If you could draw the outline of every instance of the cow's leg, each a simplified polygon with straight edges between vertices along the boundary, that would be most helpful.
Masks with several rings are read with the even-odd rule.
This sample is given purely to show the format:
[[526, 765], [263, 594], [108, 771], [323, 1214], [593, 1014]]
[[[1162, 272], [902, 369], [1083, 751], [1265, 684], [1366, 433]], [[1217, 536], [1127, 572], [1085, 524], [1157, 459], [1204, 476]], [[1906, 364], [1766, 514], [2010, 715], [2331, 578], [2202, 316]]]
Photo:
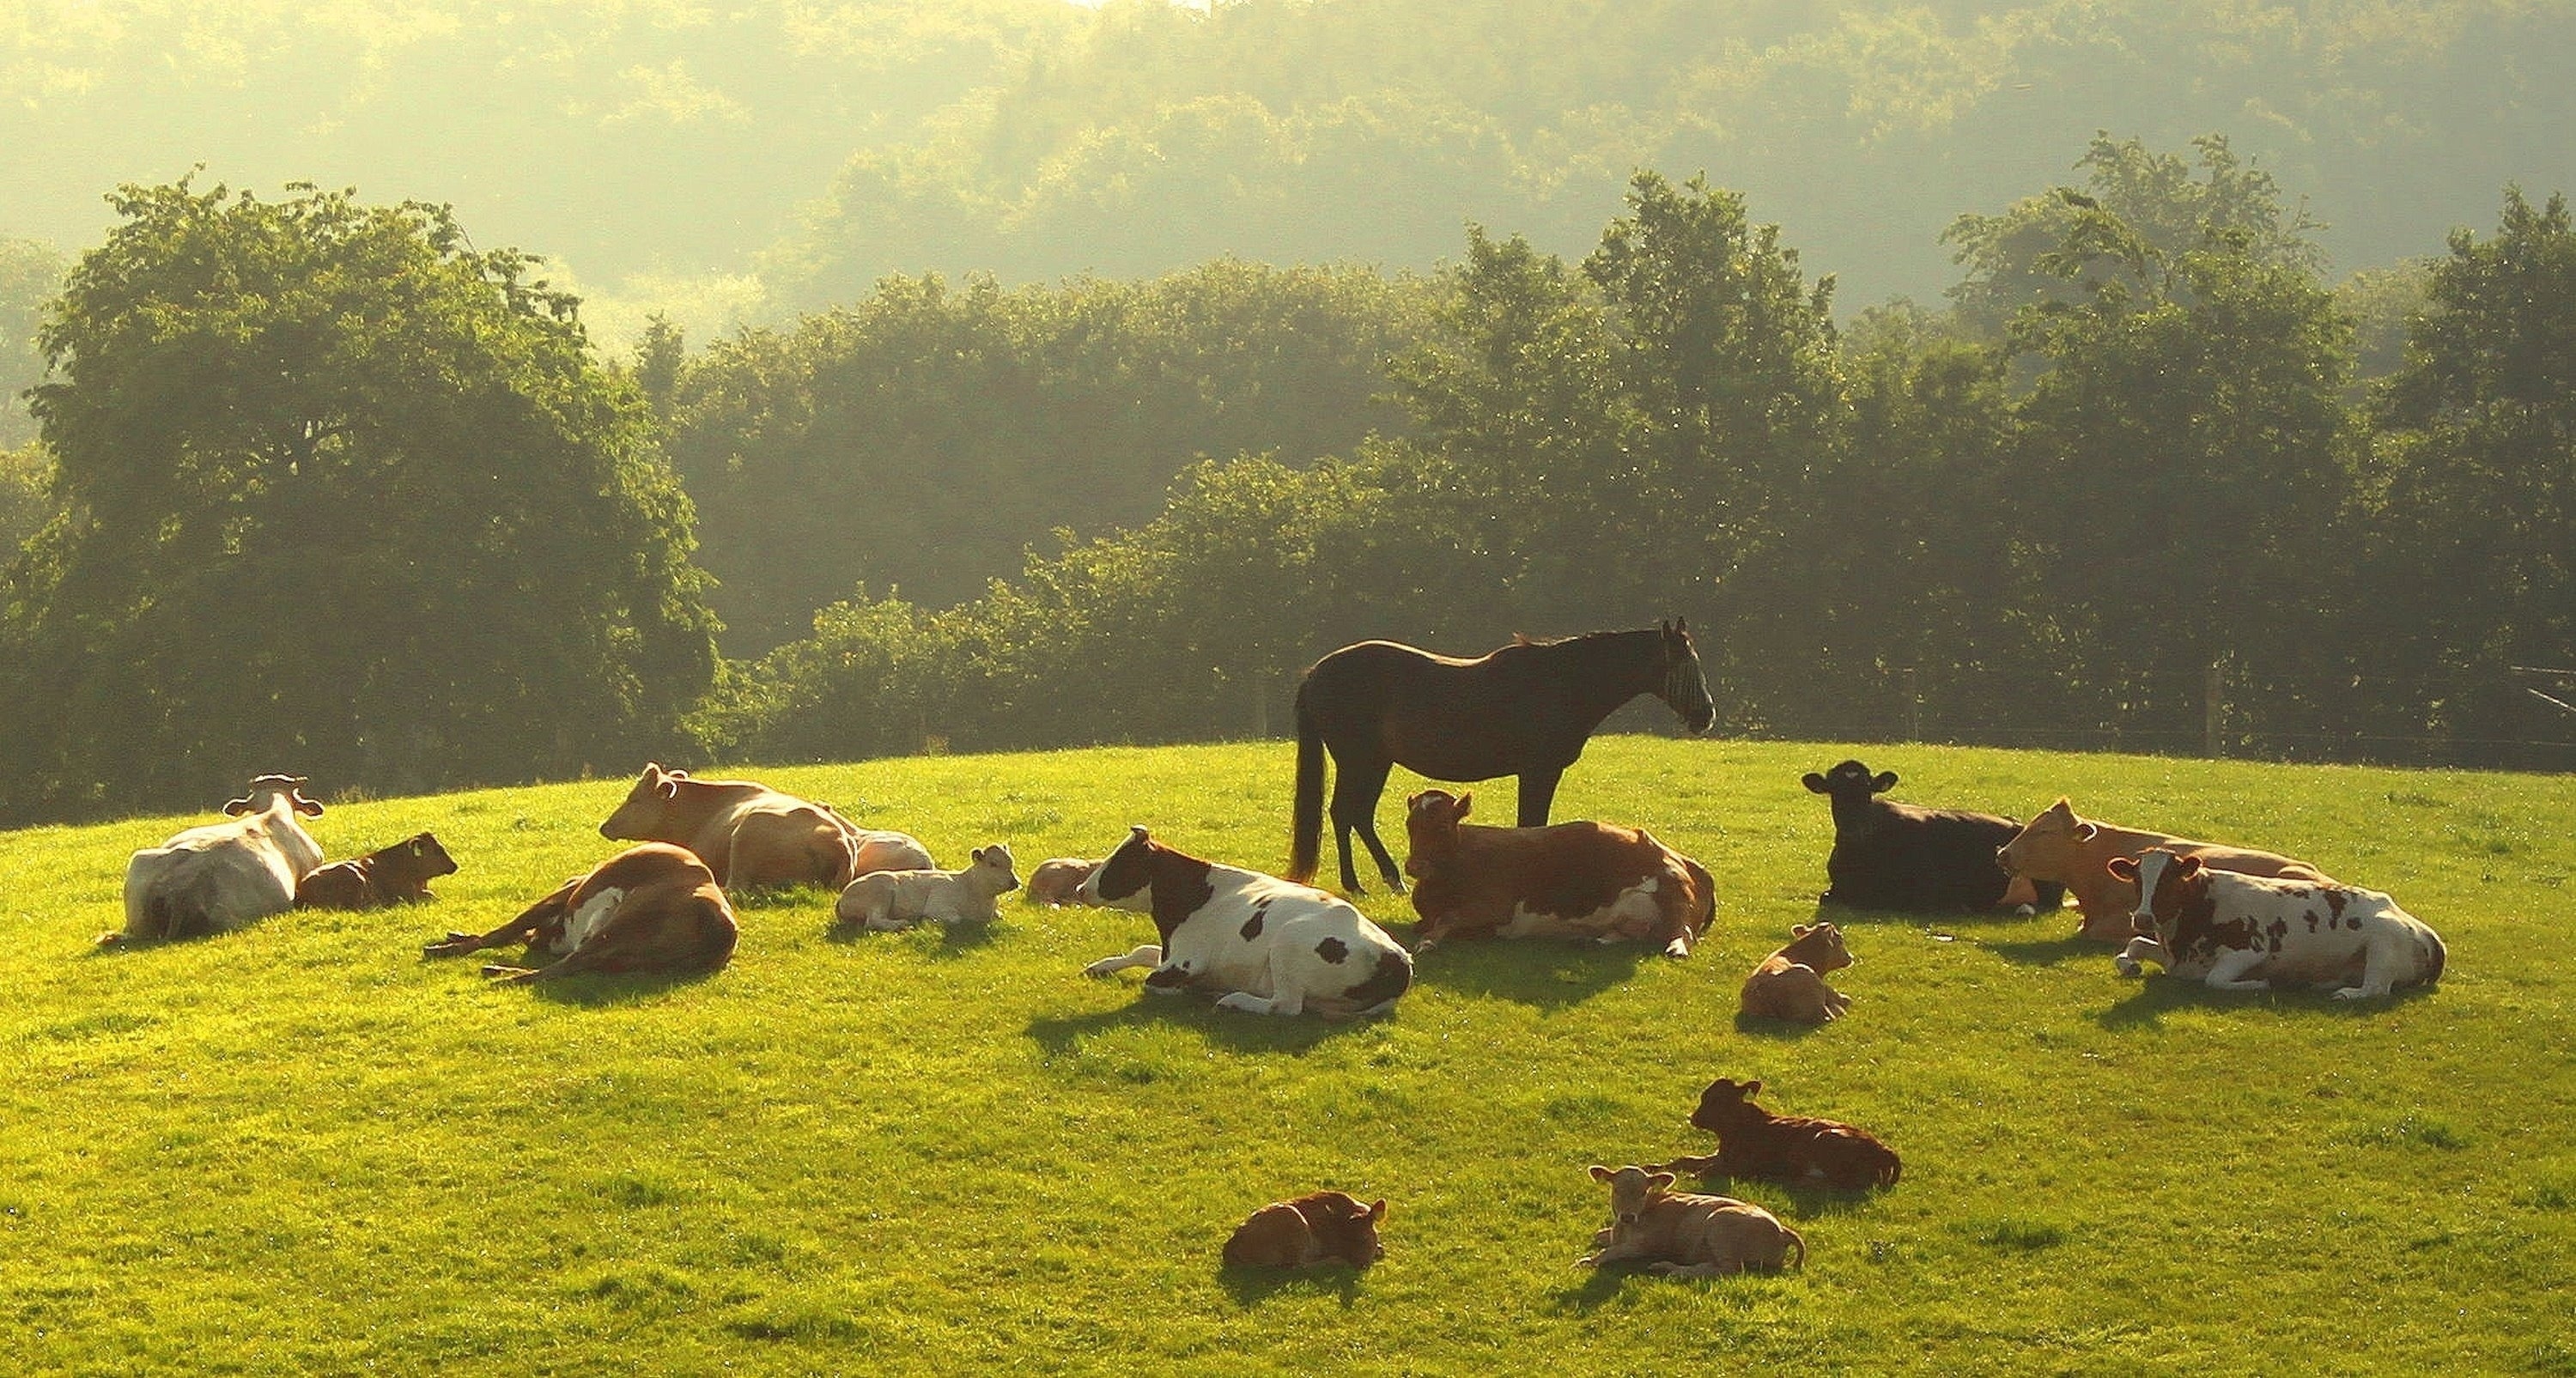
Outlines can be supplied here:
[[2393, 991], [2395, 972], [2411, 943], [2399, 935], [2374, 934], [2367, 942], [2361, 984], [2336, 990], [2332, 997], [2342, 1000], [2384, 997]]
[[1394, 893], [1405, 893], [1402, 875], [1377, 834], [1373, 818], [1393, 763], [1382, 758], [1360, 761], [1340, 760], [1331, 808], [1345, 893], [1353, 895], [1364, 894], [1352, 862], [1351, 835], [1356, 831]]
[[1700, 1156], [1687, 1155], [1659, 1164], [1648, 1166], [1645, 1170], [1651, 1173], [1670, 1172], [1678, 1176], [1686, 1175], [1706, 1178], [1717, 1174], [1719, 1169], [1719, 1155], [1711, 1154]]
[[2268, 953], [2247, 949], [2231, 949], [2218, 957], [2204, 980], [2210, 989], [2232, 991], [2252, 991], [2269, 990], [2270, 982], [2258, 978], [2248, 978], [2246, 974], [2258, 968], [2267, 958]]
[[1126, 953], [1093, 962], [1084, 968], [1083, 975], [1094, 977], [1105, 977], [1120, 971], [1137, 967], [1153, 967], [1161, 965], [1163, 950], [1157, 943], [1137, 947]]
[[2170, 966], [2168, 956], [2157, 938], [2142, 935], [2132, 938], [2123, 950], [2115, 956], [2115, 966], [2121, 975], [2133, 977], [2141, 975], [2143, 961], [2152, 960], [2163, 966]]
[[1670, 1261], [1660, 1261], [1648, 1265], [1646, 1271], [1656, 1275], [1677, 1278], [1707, 1278], [1728, 1276], [1741, 1270], [1740, 1265], [1730, 1265], [1715, 1263], [1688, 1265]]
[[423, 958], [464, 955], [489, 948], [514, 945], [537, 945], [550, 930], [559, 931], [567, 915], [569, 898], [584, 877], [576, 877], [508, 922], [485, 934], [475, 935], [451, 931], [443, 941], [425, 944]]
[[1518, 775], [1518, 827], [1545, 827], [1554, 796], [1564, 768], [1560, 767], [1525, 770]]

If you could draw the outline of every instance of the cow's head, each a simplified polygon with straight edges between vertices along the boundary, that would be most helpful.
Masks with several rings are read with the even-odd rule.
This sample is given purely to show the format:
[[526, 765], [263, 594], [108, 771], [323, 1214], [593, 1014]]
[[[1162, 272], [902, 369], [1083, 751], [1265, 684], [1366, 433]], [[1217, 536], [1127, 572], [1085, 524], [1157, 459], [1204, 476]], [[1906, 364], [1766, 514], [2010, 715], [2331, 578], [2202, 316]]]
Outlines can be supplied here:
[[680, 783], [688, 778], [685, 770], [666, 770], [657, 763], [648, 763], [625, 799], [598, 829], [604, 838], [616, 840], [668, 840], [661, 836], [668, 809], [680, 792]]
[[251, 781], [245, 796], [228, 801], [222, 811], [229, 817], [267, 810], [273, 798], [284, 797], [295, 812], [309, 817], [320, 816], [325, 810], [321, 804], [304, 796], [300, 791], [309, 778], [272, 774], [256, 777]]
[[994, 894], [1007, 893], [1018, 888], [1020, 883], [1014, 871], [1014, 859], [1006, 844], [996, 843], [987, 847], [976, 849], [971, 853], [972, 869], [982, 872], [984, 882]]
[[2178, 854], [2165, 847], [2147, 847], [2135, 861], [2125, 857], [2113, 857], [2106, 863], [2107, 872], [2116, 879], [2136, 885], [2139, 897], [2131, 918], [2133, 927], [2142, 932], [2157, 932], [2159, 909], [2169, 918], [2178, 914], [2197, 881], [2204, 888], [2203, 862], [2197, 854]]
[[1433, 788], [1412, 795], [1407, 798], [1406, 824], [1409, 846], [1406, 874], [1418, 879], [1423, 878], [1428, 863], [1455, 847], [1458, 826], [1469, 814], [1472, 804], [1472, 791], [1453, 796], [1444, 790]]
[[1297, 1204], [1324, 1257], [1364, 1268], [1385, 1256], [1377, 1229], [1388, 1211], [1384, 1198], [1365, 1204], [1344, 1192], [1326, 1191], [1302, 1199]]
[[2079, 848], [2099, 834], [2095, 824], [2077, 818], [2068, 799], [2063, 797], [2031, 820], [1997, 852], [1998, 863], [2008, 874], [2045, 879], [2070, 879], [2080, 858]]
[[1660, 649], [1661, 680], [1655, 694], [1667, 704], [1693, 733], [1706, 732], [1714, 722], [1714, 706], [1684, 617], [1660, 623], [1661, 644]]
[[1050, 904], [1074, 902], [1080, 882], [1100, 865], [1090, 858], [1050, 858], [1034, 869], [1027, 885], [1027, 895], [1032, 902]]
[[1821, 974], [1852, 966], [1857, 960], [1849, 952], [1842, 932], [1836, 924], [1829, 922], [1793, 926], [1791, 942], [1779, 950]]
[[1871, 816], [1867, 805], [1873, 797], [1893, 789], [1900, 779], [1894, 771], [1873, 773], [1857, 759], [1847, 759], [1823, 773], [1809, 772], [1801, 778], [1808, 791], [1829, 796], [1833, 815], [1839, 829], [1849, 830], [1865, 822]]
[[1750, 1098], [1761, 1090], [1762, 1083], [1757, 1079], [1742, 1083], [1719, 1077], [1704, 1089], [1700, 1103], [1688, 1120], [1693, 1127], [1714, 1133], [1729, 1129], [1749, 1116], [1759, 1118], [1764, 1112], [1750, 1103]]
[[406, 869], [425, 880], [457, 873], [457, 865], [432, 833], [425, 831], [403, 843], [397, 844], [395, 849], [402, 856]]
[[1631, 1165], [1614, 1169], [1598, 1164], [1589, 1167], [1588, 1172], [1595, 1181], [1609, 1183], [1612, 1193], [1612, 1224], [1614, 1229], [1635, 1227], [1647, 1207], [1677, 1180], [1671, 1172], [1649, 1172], [1642, 1167]]
[[1153, 844], [1144, 825], [1132, 825], [1129, 837], [1122, 843], [1076, 887], [1074, 894], [1078, 902], [1089, 905], [1151, 904], [1150, 888], [1153, 878]]

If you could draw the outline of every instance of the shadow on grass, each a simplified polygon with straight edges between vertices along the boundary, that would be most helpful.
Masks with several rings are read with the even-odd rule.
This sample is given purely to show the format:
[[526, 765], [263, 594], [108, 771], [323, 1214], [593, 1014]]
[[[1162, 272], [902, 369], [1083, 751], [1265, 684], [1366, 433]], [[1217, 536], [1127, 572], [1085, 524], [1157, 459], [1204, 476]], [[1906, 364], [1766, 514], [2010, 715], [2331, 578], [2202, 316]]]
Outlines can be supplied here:
[[726, 890], [728, 902], [737, 911], [742, 913], [816, 909], [829, 913], [837, 899], [837, 893], [829, 888], [810, 885], [782, 885]]
[[2102, 1028], [2160, 1027], [2164, 1013], [2181, 1008], [2222, 1009], [2258, 1005], [2347, 1018], [2366, 1018], [2396, 1006], [2432, 995], [2439, 985], [2421, 985], [2397, 989], [2386, 997], [2348, 1000], [2334, 999], [2332, 987], [2281, 986], [2267, 991], [2230, 992], [2210, 989], [2201, 981], [2160, 973], [2137, 978], [2139, 988], [2122, 1000], [2091, 1016]]
[[1435, 985], [1461, 994], [1502, 998], [1548, 1011], [1579, 1003], [1632, 978], [1642, 961], [1668, 959], [1641, 944], [1627, 943], [1608, 945], [1548, 940], [1462, 940], [1442, 944], [1415, 959], [1414, 980], [1417, 985]]
[[1112, 1029], [1160, 1026], [1182, 1026], [1196, 1029], [1211, 1041], [1232, 1051], [1303, 1053], [1329, 1039], [1367, 1026], [1368, 1020], [1333, 1021], [1310, 1015], [1282, 1017], [1215, 1009], [1212, 997], [1193, 992], [1170, 996], [1139, 990], [1131, 1002], [1112, 1009], [1086, 1014], [1032, 1019], [1026, 1032], [1050, 1057], [1061, 1056], [1089, 1037]]
[[2070, 936], [2060, 939], [2019, 942], [1997, 942], [1980, 944], [1988, 951], [2006, 961], [2021, 965], [2054, 966], [2089, 955], [2106, 959], [2119, 950], [2116, 946], [2077, 937]]
[[1812, 1024], [1764, 1016], [1753, 1015], [1739, 1010], [1734, 1018], [1734, 1026], [1739, 1033], [1749, 1036], [1792, 1041], [1804, 1039], [1821, 1031], [1826, 1024]]
[[[1857, 907], [1819, 899], [1809, 923], [1830, 921], [1846, 928], [1861, 926], [1875, 927], [1896, 925], [1947, 930], [1954, 926], [2013, 925], [2030, 921], [2033, 915], [2020, 914], [2010, 909], [1956, 910], [1933, 910], [1915, 911]], [[2045, 917], [2054, 911], [2043, 909], [2035, 911], [2038, 917]]]
[[[1785, 1185], [1761, 1179], [1744, 1179], [1749, 1183], [1757, 1182], [1784, 1191], [1791, 1203], [1789, 1216], [1800, 1221], [1853, 1214], [1873, 1204], [1879, 1193], [1876, 1189], [1841, 1190], [1813, 1185]], [[1734, 1178], [1713, 1168], [1703, 1174], [1689, 1171], [1684, 1160], [1663, 1165], [1668, 1170], [1678, 1170], [1686, 1183], [1695, 1176], [1700, 1186], [1693, 1189], [1716, 1195], [1739, 1196]]]
[[1561, 1288], [1554, 1294], [1558, 1309], [1580, 1315], [1588, 1315], [1619, 1294], [1629, 1277], [1638, 1275], [1653, 1276], [1644, 1274], [1642, 1265], [1614, 1264], [1610, 1266], [1586, 1269], [1584, 1280], [1579, 1284]]
[[710, 972], [685, 974], [646, 974], [618, 975], [590, 973], [528, 984], [531, 998], [549, 1003], [591, 1009], [611, 1008], [654, 998], [673, 990], [707, 981], [719, 973]]
[[[900, 932], [879, 932], [869, 930], [861, 923], [835, 920], [827, 926], [824, 936], [826, 942], [847, 946], [863, 943], [896, 943], [916, 946], [926, 955], [938, 960], [953, 960], [990, 945], [998, 939], [1000, 923], [974, 923], [942, 924], [927, 922]], [[925, 944], [912, 935], [923, 928], [938, 929], [937, 941]]]
[[1218, 1280], [1237, 1305], [1247, 1308], [1257, 1306], [1279, 1292], [1334, 1296], [1346, 1310], [1356, 1303], [1364, 1271], [1342, 1263], [1307, 1269], [1224, 1266], [1218, 1270]]

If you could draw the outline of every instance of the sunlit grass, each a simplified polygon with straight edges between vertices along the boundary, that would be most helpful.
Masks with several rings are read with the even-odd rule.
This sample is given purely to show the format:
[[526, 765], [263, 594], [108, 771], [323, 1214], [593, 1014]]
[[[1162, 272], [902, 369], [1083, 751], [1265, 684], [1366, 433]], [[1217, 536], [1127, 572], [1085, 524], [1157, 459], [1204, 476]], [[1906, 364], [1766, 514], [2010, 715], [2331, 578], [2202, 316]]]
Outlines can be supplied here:
[[[1639, 823], [1710, 865], [1721, 890], [1717, 928], [1692, 961], [1548, 946], [1460, 945], [1431, 955], [1393, 1017], [1353, 1027], [1231, 1016], [1077, 973], [1151, 934], [1139, 916], [1005, 906], [990, 930], [833, 938], [822, 892], [752, 899], [735, 965], [707, 981], [488, 989], [468, 962], [422, 963], [417, 945], [449, 928], [482, 929], [614, 848], [594, 832], [627, 780], [336, 806], [312, 827], [334, 857], [433, 828], [463, 865], [430, 908], [365, 915], [291, 914], [221, 939], [99, 956], [127, 853], [197, 818], [0, 834], [0, 1370], [237, 1372], [1393, 1372], [2569, 1370], [2576, 1158], [2568, 876], [2576, 872], [2576, 806], [2566, 779], [1893, 747], [1856, 753], [1906, 776], [1896, 798], [2028, 813], [2064, 792], [2093, 815], [2287, 850], [2396, 897], [2445, 936], [2451, 971], [2436, 991], [2354, 1009], [2308, 994], [2227, 997], [2114, 975], [2106, 948], [2068, 941], [2075, 916], [1853, 921], [1852, 1017], [1813, 1034], [1735, 1027], [1740, 976], [1812, 912], [1831, 824], [1796, 778], [1849, 748], [1611, 738], [1568, 775], [1557, 813]], [[1283, 858], [1290, 750], [1282, 744], [898, 761], [749, 772], [923, 837], [945, 861], [1001, 839], [1023, 860], [1101, 852], [1137, 821], [1186, 850], [1265, 868]], [[1576, 1270], [1607, 1197], [1581, 1169], [1707, 1148], [1682, 1120], [1708, 1077], [1762, 1077], [1772, 1107], [1865, 1123], [1905, 1155], [1903, 1184], [1865, 1200], [1738, 1186], [1805, 1232], [1804, 1274], [1693, 1283]], [[1371, 1271], [1286, 1279], [1220, 1275], [1216, 1250], [1254, 1205], [1321, 1186], [1392, 1198], [1387, 1260]]]

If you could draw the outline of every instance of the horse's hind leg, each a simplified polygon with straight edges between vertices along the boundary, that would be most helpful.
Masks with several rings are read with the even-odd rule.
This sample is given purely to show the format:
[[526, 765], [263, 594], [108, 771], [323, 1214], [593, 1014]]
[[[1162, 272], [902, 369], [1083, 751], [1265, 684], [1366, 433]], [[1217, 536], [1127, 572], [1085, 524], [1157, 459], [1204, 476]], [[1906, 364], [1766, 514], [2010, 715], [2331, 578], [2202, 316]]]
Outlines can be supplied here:
[[1560, 768], [1522, 771], [1518, 777], [1518, 826], [1525, 828], [1546, 826], [1554, 795], [1564, 768]]
[[1352, 862], [1351, 835], [1356, 830], [1394, 893], [1404, 893], [1401, 873], [1377, 835], [1373, 818], [1393, 763], [1385, 760], [1357, 761], [1338, 759], [1331, 811], [1344, 890], [1350, 895], [1364, 894]]

